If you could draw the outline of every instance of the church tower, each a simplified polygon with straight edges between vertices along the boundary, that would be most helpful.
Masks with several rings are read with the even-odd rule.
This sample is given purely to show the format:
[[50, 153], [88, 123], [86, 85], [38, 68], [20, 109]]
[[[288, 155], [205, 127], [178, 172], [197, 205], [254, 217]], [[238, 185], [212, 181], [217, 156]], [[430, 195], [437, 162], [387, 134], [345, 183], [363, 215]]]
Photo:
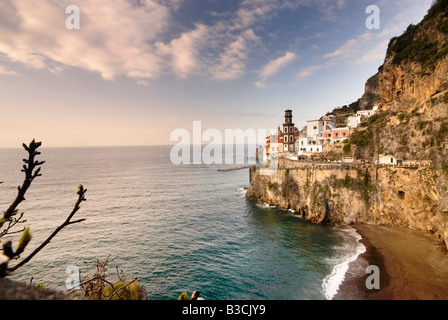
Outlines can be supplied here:
[[289, 110], [289, 109], [285, 111], [285, 122], [283, 125], [283, 142], [284, 146], [283, 150], [286, 152], [293, 152], [295, 151], [294, 140], [294, 124], [292, 121], [292, 110]]

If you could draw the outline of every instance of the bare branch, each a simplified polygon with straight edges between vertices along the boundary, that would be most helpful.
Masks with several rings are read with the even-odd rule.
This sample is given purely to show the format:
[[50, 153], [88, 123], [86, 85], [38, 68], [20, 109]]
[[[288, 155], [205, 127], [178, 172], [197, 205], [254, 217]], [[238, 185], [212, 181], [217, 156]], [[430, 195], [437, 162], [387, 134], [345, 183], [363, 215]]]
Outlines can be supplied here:
[[114, 284], [109, 283], [111, 282], [105, 281], [110, 284], [114, 292], [106, 299], [109, 300], [115, 295], [117, 295], [122, 301], [123, 299], [119, 294], [118, 292], [125, 289], [133, 283], [138, 280], [138, 277], [137, 277], [124, 286], [120, 287], [117, 291], [114, 286], [116, 285]]
[[[41, 168], [39, 167], [46, 162], [44, 161], [35, 161], [35, 156], [42, 154], [36, 150], [41, 146], [41, 142], [37, 142], [33, 139], [31, 143], [27, 147], [24, 143], [23, 146], [28, 153], [28, 159], [23, 159], [24, 163], [25, 163], [21, 172], [25, 172], [25, 178], [21, 186], [18, 187], [18, 193], [16, 198], [10, 206], [4, 213], [4, 219], [7, 220], [13, 216], [18, 206], [21, 202], [25, 200], [25, 194], [32, 182], [36, 177], [41, 176], [40, 172]], [[36, 170], [34, 173], [34, 168]]]
[[81, 184], [78, 188], [78, 199], [74, 206], [72, 211], [64, 222], [60, 226], [56, 228], [54, 232], [38, 247], [27, 257], [20, 262], [20, 263], [13, 267], [7, 269], [9, 273], [13, 272], [27, 263], [40, 251], [60, 232], [63, 228], [71, 224], [72, 224], [84, 221], [86, 219], [80, 219], [75, 221], [71, 221], [71, 219], [74, 215], [80, 208], [80, 204], [84, 201], [86, 201], [85, 197], [86, 189], [85, 190]]

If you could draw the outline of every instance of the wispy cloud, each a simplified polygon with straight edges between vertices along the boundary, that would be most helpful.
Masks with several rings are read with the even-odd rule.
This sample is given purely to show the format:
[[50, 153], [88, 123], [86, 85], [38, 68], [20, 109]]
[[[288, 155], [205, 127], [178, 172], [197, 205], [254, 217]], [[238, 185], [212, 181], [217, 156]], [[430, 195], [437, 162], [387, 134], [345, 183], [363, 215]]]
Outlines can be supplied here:
[[252, 27], [259, 22], [268, 20], [274, 15], [276, 10], [297, 7], [293, 0], [246, 0], [240, 3], [235, 10], [226, 13], [226, 18], [217, 19], [210, 23], [197, 23], [191, 28], [176, 34], [173, 30], [176, 24], [173, 20], [173, 13], [184, 5], [182, 0], [142, 0], [138, 1], [118, 0], [86, 0], [79, 4], [81, 15], [81, 29], [74, 31], [65, 29], [65, 8], [70, 4], [68, 0], [55, 1], [47, 0], [39, 1], [38, 6], [33, 0], [19, 0], [3, 4], [0, 13], [0, 51], [11, 61], [22, 63], [31, 68], [44, 69], [56, 73], [60, 73], [69, 68], [80, 68], [99, 73], [105, 79], [113, 79], [120, 75], [125, 75], [131, 78], [148, 80], [170, 71], [182, 79], [194, 74], [199, 74], [220, 80], [236, 79], [245, 73], [251, 50], [261, 41]]
[[297, 73], [297, 78], [300, 80], [302, 80], [314, 74], [319, 70], [325, 68], [326, 66], [322, 64], [323, 65], [316, 65], [308, 66], [300, 70], [298, 74]]
[[[109, 1], [105, 0], [84, 0], [80, 6], [81, 14], [81, 29], [75, 31], [65, 29], [65, 7], [70, 4], [66, 1], [39, 1], [38, 6], [33, 0], [18, 0], [13, 2], [7, 2], [5, 11], [1, 10], [0, 27], [0, 52], [4, 53], [10, 60], [22, 63], [32, 68], [41, 69], [47, 69], [54, 63], [72, 67], [77, 67], [92, 71], [98, 72], [106, 79], [112, 79], [118, 75], [123, 74], [133, 78], [153, 78], [160, 72], [160, 59], [156, 56], [150, 43], [166, 28], [170, 18], [170, 8], [153, 0], [140, 1], [138, 6], [124, 0]], [[5, 15], [13, 18], [4, 19]]]
[[17, 75], [17, 72], [16, 72], [5, 67], [1, 65], [0, 66], [0, 75]]
[[211, 73], [214, 79], [223, 80], [229, 80], [238, 78], [243, 75], [246, 65], [246, 61], [248, 57], [248, 53], [250, 45], [255, 42], [259, 39], [250, 28], [240, 35], [232, 42], [226, 47], [224, 51], [219, 57], [219, 63], [215, 66], [211, 68]]
[[259, 73], [260, 80], [254, 83], [255, 86], [259, 88], [265, 88], [267, 85], [266, 80], [286, 67], [291, 63], [299, 57], [295, 53], [291, 51], [287, 51], [284, 55], [270, 61], [263, 67]]
[[297, 59], [298, 57], [294, 52], [288, 51], [282, 56], [276, 59], [272, 60], [261, 70], [260, 75], [261, 79], [266, 79], [270, 77], [275, 74], [288, 65], [293, 61]]
[[192, 73], [196, 72], [200, 67], [198, 56], [201, 48], [206, 44], [210, 31], [208, 27], [202, 24], [197, 24], [195, 29], [184, 33], [178, 38], [171, 40], [169, 44], [167, 45], [161, 42], [157, 42], [156, 46], [158, 50], [162, 55], [170, 56], [172, 69], [180, 78], [185, 78]]

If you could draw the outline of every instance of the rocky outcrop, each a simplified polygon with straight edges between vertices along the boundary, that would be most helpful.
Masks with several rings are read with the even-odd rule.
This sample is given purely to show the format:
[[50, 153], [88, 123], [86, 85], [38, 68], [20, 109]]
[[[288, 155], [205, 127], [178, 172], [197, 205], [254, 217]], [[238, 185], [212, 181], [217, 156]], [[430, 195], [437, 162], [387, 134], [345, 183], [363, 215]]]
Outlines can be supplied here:
[[366, 92], [360, 100], [360, 105], [367, 105], [372, 94], [376, 97], [371, 101], [379, 101], [379, 113], [367, 121], [352, 134], [349, 142], [352, 146], [346, 149], [351, 151], [354, 157], [372, 161], [377, 160], [380, 154], [389, 154], [404, 160], [431, 160], [435, 163], [446, 164], [448, 156], [448, 0], [437, 0], [422, 21], [416, 25], [410, 25], [402, 35], [391, 39], [388, 48], [383, 65], [379, 69], [378, 73], [366, 82]]
[[307, 221], [315, 223], [342, 224], [360, 223], [390, 225], [400, 226], [434, 233], [443, 241], [448, 241], [448, 204], [444, 195], [438, 191], [447, 188], [446, 177], [438, 177], [438, 170], [434, 167], [408, 168], [392, 167], [350, 168], [328, 169], [280, 169], [271, 174], [265, 174], [262, 168], [253, 167], [251, 171], [251, 181], [246, 194], [246, 198], [255, 198], [264, 203], [284, 209], [290, 209]]
[[411, 109], [424, 103], [435, 95], [448, 90], [448, 6], [448, 0], [438, 0], [420, 23], [416, 25], [410, 25], [402, 35], [391, 39], [383, 65], [379, 69], [379, 90], [381, 97], [386, 104], [395, 102]]
[[84, 300], [80, 295], [74, 294], [67, 294], [63, 292], [51, 290], [34, 286], [28, 285], [18, 282], [7, 279], [0, 279], [0, 300]]
[[379, 104], [383, 102], [383, 100], [380, 93], [379, 80], [379, 75], [378, 73], [368, 79], [365, 85], [364, 95], [360, 98], [359, 103], [359, 109], [362, 110], [372, 109], [374, 106]]

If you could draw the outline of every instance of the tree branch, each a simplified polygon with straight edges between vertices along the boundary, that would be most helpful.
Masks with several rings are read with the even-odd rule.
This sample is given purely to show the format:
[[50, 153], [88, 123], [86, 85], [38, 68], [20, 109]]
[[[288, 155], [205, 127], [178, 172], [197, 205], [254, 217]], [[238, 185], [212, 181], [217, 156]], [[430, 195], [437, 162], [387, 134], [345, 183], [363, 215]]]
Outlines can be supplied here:
[[6, 269], [9, 273], [13, 272], [27, 263], [40, 251], [64, 228], [68, 225], [85, 221], [85, 219], [81, 219], [73, 221], [70, 220], [74, 215], [80, 208], [80, 204], [84, 201], [86, 201], [85, 196], [87, 189], [84, 189], [81, 184], [78, 188], [78, 199], [74, 206], [72, 211], [64, 222], [60, 226], [56, 228], [54, 232], [38, 247], [27, 257], [18, 264], [13, 267]]
[[[22, 172], [25, 172], [25, 178], [21, 186], [18, 187], [18, 193], [16, 198], [10, 206], [4, 213], [4, 219], [6, 220], [12, 217], [15, 213], [18, 206], [21, 202], [25, 200], [25, 194], [32, 182], [36, 177], [41, 176], [40, 171], [41, 170], [40, 166], [46, 162], [44, 161], [35, 161], [35, 156], [42, 154], [36, 150], [41, 146], [41, 142], [37, 142], [33, 139], [29, 146], [23, 144], [24, 149], [28, 152], [28, 159], [23, 159], [24, 164], [23, 167]], [[34, 168], [36, 170], [34, 173]]]
[[6, 211], [4, 211], [3, 216], [0, 220], [0, 229], [4, 224], [5, 222], [9, 222], [6, 228], [0, 232], [0, 238], [7, 234], [10, 234], [9, 230], [16, 224], [20, 222], [20, 221], [23, 216], [23, 212], [17, 219], [12, 217], [17, 214], [18, 210], [17, 208], [21, 202], [25, 200], [25, 194], [30, 186], [32, 182], [36, 177], [41, 176], [40, 172], [41, 168], [40, 166], [46, 162], [44, 161], [36, 161], [35, 158], [36, 156], [42, 154], [36, 150], [41, 146], [41, 142], [37, 142], [33, 139], [29, 146], [23, 144], [24, 149], [28, 152], [28, 159], [23, 159], [24, 164], [23, 167], [22, 172], [25, 172], [25, 178], [21, 186], [18, 187], [18, 193], [15, 199]]

